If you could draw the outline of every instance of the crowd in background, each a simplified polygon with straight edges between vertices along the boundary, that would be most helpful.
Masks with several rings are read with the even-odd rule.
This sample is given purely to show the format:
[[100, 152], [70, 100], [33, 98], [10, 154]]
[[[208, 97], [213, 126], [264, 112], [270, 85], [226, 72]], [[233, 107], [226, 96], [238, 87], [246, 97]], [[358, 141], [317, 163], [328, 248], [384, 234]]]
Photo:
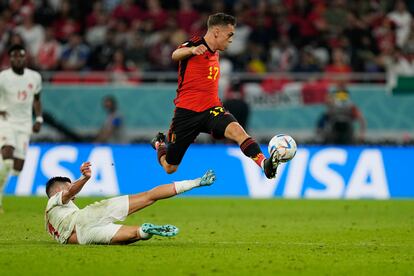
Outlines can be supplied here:
[[217, 12], [225, 12], [236, 16], [238, 21], [234, 40], [227, 52], [223, 53], [231, 62], [234, 71], [248, 72], [383, 72], [395, 59], [395, 53], [402, 57], [413, 72], [411, 58], [414, 54], [414, 22], [412, 18], [414, 3], [410, 1], [370, 0], [365, 1], [349, 0], [218, 0], [207, 1], [171, 0], [166, 1], [152, 0], [2, 0], [0, 6], [0, 67], [8, 66], [7, 48], [14, 43], [25, 44], [30, 57], [30, 67], [44, 71], [106, 71], [113, 72], [174, 71], [177, 65], [170, 58], [173, 50], [192, 35], [203, 35], [206, 30], [206, 21], [209, 14]]

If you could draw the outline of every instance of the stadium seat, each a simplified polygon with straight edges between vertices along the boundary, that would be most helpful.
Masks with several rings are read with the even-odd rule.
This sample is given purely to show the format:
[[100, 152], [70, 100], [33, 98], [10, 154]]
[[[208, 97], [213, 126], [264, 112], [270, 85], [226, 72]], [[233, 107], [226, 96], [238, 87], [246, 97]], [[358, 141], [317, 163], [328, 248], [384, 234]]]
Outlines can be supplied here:
[[83, 83], [88, 84], [94, 85], [105, 84], [109, 83], [110, 81], [108, 74], [109, 73], [101, 72], [90, 72], [83, 74], [82, 79]]
[[51, 83], [56, 84], [80, 84], [81, 82], [81, 77], [79, 73], [77, 72], [58, 72], [54, 74], [51, 79]]
[[265, 93], [269, 94], [273, 94], [278, 93], [282, 91], [284, 86], [289, 83], [292, 82], [290, 79], [286, 78], [279, 78], [270, 77], [263, 79], [263, 81], [261, 83], [262, 88]]
[[326, 102], [326, 98], [328, 94], [329, 84], [329, 83], [323, 80], [319, 80], [321, 81], [316, 81], [305, 83], [303, 84], [302, 91], [302, 99], [304, 104], [321, 104]]

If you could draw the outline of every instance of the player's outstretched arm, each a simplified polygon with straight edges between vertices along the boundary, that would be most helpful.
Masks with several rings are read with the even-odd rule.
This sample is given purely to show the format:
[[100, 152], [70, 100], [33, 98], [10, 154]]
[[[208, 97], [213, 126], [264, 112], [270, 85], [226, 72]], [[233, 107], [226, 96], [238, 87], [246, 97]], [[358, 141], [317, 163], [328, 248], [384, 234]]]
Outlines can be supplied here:
[[82, 176], [76, 181], [71, 185], [69, 189], [64, 191], [62, 195], [62, 202], [65, 204], [71, 200], [74, 196], [80, 192], [83, 187], [87, 182], [90, 179], [92, 171], [91, 170], [91, 163], [89, 162], [85, 162], [81, 165], [80, 169]]
[[175, 61], [179, 61], [189, 57], [193, 55], [200, 55], [204, 54], [207, 50], [207, 47], [204, 45], [198, 45], [200, 46], [192, 47], [184, 47], [176, 49], [172, 54], [172, 59]]

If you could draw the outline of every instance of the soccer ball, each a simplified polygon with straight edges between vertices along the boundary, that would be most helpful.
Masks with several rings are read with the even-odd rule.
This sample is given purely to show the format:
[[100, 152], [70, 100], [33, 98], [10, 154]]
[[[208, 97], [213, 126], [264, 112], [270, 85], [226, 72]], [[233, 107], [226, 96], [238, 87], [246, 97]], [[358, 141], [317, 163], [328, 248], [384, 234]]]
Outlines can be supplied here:
[[297, 150], [297, 146], [295, 141], [291, 136], [283, 134], [278, 134], [271, 139], [268, 145], [268, 151], [270, 155], [276, 150], [277, 150], [279, 154], [279, 158], [280, 162], [286, 162], [292, 159], [295, 155]]

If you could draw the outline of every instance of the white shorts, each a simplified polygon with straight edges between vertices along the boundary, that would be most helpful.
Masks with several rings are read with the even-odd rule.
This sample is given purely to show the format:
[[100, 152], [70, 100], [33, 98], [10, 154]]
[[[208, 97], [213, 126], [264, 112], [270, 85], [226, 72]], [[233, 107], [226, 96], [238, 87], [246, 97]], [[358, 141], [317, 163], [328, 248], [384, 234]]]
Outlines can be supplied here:
[[123, 225], [114, 224], [115, 221], [123, 221], [127, 217], [129, 209], [129, 195], [116, 197], [94, 203], [79, 211], [75, 224], [78, 242], [80, 244], [109, 244], [113, 237], [121, 227]]
[[2, 127], [2, 129], [0, 133], [0, 148], [4, 146], [4, 145], [8, 145], [14, 147], [13, 157], [15, 158], [24, 160], [26, 155], [29, 144], [31, 134], [26, 132], [14, 129], [10, 127]]

